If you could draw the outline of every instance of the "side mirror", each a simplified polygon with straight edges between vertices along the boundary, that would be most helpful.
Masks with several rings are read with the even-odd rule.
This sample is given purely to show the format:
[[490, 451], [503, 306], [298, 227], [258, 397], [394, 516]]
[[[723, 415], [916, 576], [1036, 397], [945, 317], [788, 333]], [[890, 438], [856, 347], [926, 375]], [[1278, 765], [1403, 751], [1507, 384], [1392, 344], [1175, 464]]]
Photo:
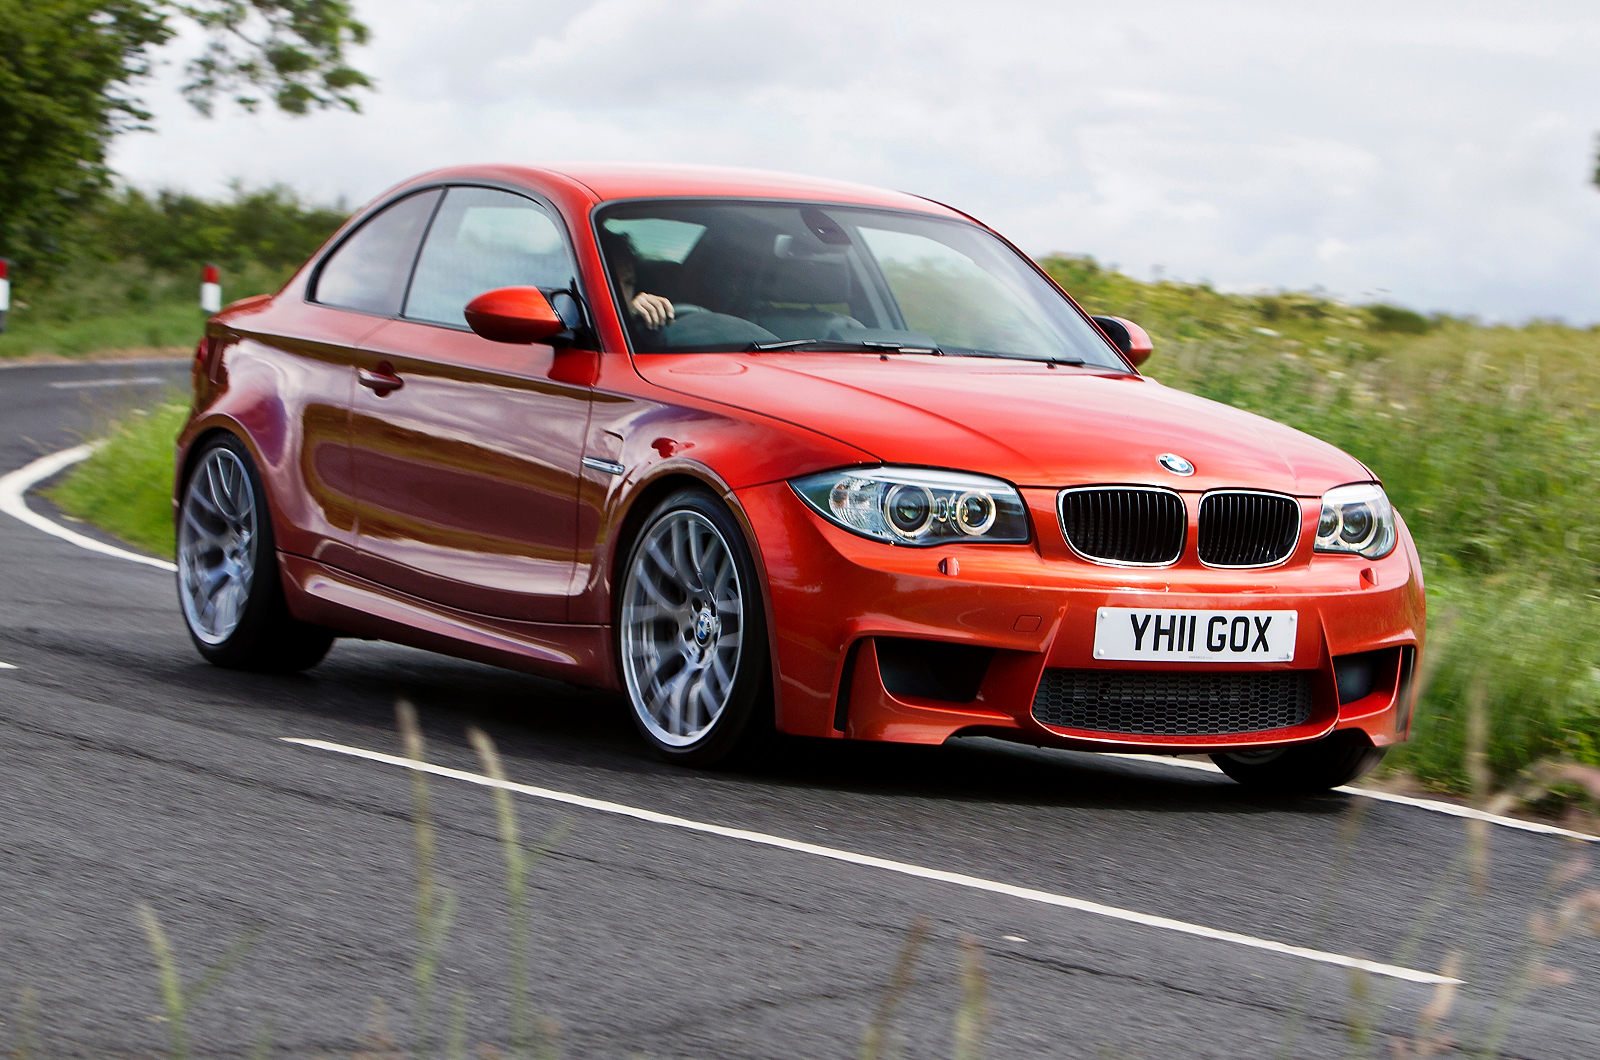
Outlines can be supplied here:
[[1153, 350], [1153, 344], [1147, 332], [1137, 324], [1122, 318], [1098, 316], [1092, 318], [1109, 340], [1121, 351], [1124, 356], [1136, 366], [1142, 365], [1149, 357]]
[[475, 333], [491, 341], [519, 344], [545, 343], [565, 330], [567, 326], [538, 288], [521, 286], [495, 289], [478, 296], [468, 303], [464, 311], [465, 320]]

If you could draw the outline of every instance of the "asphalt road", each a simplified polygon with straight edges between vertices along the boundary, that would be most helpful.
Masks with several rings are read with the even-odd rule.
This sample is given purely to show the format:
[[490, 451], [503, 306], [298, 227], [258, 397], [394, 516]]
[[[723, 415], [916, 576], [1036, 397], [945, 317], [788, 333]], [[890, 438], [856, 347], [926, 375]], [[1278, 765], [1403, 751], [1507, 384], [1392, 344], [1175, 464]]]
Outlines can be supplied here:
[[[616, 698], [393, 646], [344, 640], [307, 676], [265, 677], [212, 669], [191, 648], [164, 572], [80, 549], [0, 516], [0, 660], [17, 668], [0, 670], [0, 1049], [25, 1032], [18, 998], [36, 998], [33, 1029], [47, 1053], [150, 1056], [166, 1043], [153, 962], [133, 912], [141, 901], [156, 910], [191, 978], [245, 932], [262, 931], [257, 947], [191, 1015], [198, 1053], [247, 1054], [264, 1029], [280, 1055], [343, 1056], [370, 1046], [374, 1021], [408, 1043], [414, 946], [411, 773], [396, 767], [282, 742], [296, 736], [398, 754], [393, 704], [402, 695], [418, 704], [434, 762], [479, 771], [463, 730], [479, 724], [497, 740], [512, 780], [691, 819], [1026, 887], [1257, 938], [1433, 971], [1460, 949], [1463, 986], [1450, 1016], [1455, 1037], [1474, 1043], [1518, 966], [1529, 912], [1549, 905], [1547, 879], [1581, 844], [1492, 826], [1489, 889], [1475, 904], [1461, 884], [1462, 820], [1341, 794], [1278, 803], [1250, 797], [1223, 777], [1159, 764], [969, 742], [937, 749], [805, 743], [759, 774], [688, 772], [657, 762], [638, 741]], [[1390, 1056], [1386, 1034], [1413, 1032], [1433, 986], [1368, 976], [1365, 1009], [1353, 1000], [1351, 971], [1316, 961], [829, 858], [518, 796], [525, 834], [570, 828], [532, 875], [536, 1008], [556, 1024], [563, 1057], [852, 1057], [913, 921], [925, 916], [930, 933], [895, 1023], [909, 1057], [947, 1056], [960, 997], [960, 937], [974, 939], [987, 977], [987, 1056], [1330, 1057], [1350, 1055], [1351, 1012], [1371, 1010], [1382, 1027], [1369, 1055]], [[504, 1041], [507, 919], [490, 792], [459, 780], [431, 780], [442, 879], [458, 906], [439, 974], [441, 995], [466, 998], [468, 1042]], [[66, 386], [114, 379], [185, 378], [182, 364], [0, 368], [0, 472], [76, 442], [96, 421], [159, 397], [161, 384]], [[1592, 1057], [1600, 1052], [1600, 940], [1563, 941], [1550, 962], [1574, 972], [1570, 984], [1539, 987], [1518, 1010], [1504, 1048], [1513, 1057]]]

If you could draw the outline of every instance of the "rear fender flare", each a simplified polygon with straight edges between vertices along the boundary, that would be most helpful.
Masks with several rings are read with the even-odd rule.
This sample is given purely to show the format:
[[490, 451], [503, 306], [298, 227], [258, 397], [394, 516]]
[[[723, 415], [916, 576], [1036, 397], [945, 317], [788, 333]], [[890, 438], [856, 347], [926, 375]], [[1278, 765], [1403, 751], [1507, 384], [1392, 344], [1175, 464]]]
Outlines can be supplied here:
[[[219, 434], [232, 435], [244, 445], [257, 467], [273, 522], [274, 538], [283, 541], [283, 518], [273, 493], [274, 481], [267, 469], [277, 466], [259, 442], [259, 435], [249, 429], [246, 422], [214, 406], [206, 414], [191, 421], [180, 436], [176, 456], [172, 503], [175, 523], [182, 503], [182, 493], [196, 458], [207, 440]], [[277, 442], [276, 451], [282, 453], [282, 434], [274, 438], [268, 421], [268, 437]], [[281, 403], [275, 401], [279, 414], [282, 410]], [[262, 423], [262, 416], [250, 417]]]

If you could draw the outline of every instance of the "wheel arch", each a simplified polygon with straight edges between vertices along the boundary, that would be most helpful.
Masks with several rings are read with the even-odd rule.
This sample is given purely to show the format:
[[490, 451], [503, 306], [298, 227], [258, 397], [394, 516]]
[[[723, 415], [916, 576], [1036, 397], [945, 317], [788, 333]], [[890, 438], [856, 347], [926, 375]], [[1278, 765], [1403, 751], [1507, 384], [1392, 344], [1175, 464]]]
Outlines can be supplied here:
[[244, 444], [251, 452], [253, 460], [259, 458], [244, 436], [238, 430], [219, 424], [214, 423], [198, 430], [183, 447], [182, 458], [177, 464], [174, 482], [174, 506], [181, 504], [181, 494], [189, 478], [199, 454], [211, 439], [224, 435], [232, 436]]
[[273, 494], [273, 476], [266, 474], [263, 454], [248, 430], [232, 417], [214, 415], [190, 427], [180, 445], [179, 459], [175, 461], [174, 487], [172, 505], [175, 532], [182, 508], [182, 495], [198, 457], [212, 439], [224, 436], [230, 437], [242, 445], [253, 463], [270, 523], [275, 547], [281, 547], [284, 528], [281, 508]]
[[620, 681], [621, 661], [619, 609], [624, 568], [648, 517], [661, 502], [678, 490], [697, 488], [704, 490], [724, 504], [741, 530], [754, 562], [767, 635], [775, 719], [781, 732], [782, 726], [781, 676], [778, 671], [776, 625], [766, 561], [752, 523], [735, 493], [720, 477], [703, 465], [687, 461], [673, 461], [658, 468], [655, 474], [630, 493], [616, 522], [617, 530], [608, 573], [609, 596], [608, 609], [612, 619], [612, 649]]

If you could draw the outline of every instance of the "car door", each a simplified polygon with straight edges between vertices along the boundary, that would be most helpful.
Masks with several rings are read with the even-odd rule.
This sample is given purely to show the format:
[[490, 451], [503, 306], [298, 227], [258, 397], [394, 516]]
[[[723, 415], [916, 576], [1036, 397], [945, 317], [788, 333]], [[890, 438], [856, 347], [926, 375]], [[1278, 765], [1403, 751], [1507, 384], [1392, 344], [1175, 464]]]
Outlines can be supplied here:
[[460, 186], [447, 189], [422, 246], [401, 316], [368, 337], [359, 356], [351, 429], [359, 524], [357, 563], [364, 577], [408, 595], [475, 614], [537, 622], [565, 622], [574, 562], [577, 493], [590, 395], [588, 388], [553, 377], [558, 354], [550, 345], [510, 345], [482, 339], [467, 328], [462, 309], [477, 294], [507, 285], [577, 292], [576, 270], [565, 232], [551, 210], [527, 197], [496, 188]]
[[285, 522], [278, 547], [339, 567], [352, 568], [356, 557], [355, 486], [350, 460], [348, 424], [356, 354], [362, 340], [399, 311], [413, 260], [441, 192], [435, 189], [406, 197], [382, 208], [343, 239], [319, 265], [305, 299], [278, 300], [262, 313], [237, 315], [229, 321], [242, 340], [226, 361], [231, 385], [270, 392], [285, 418], [298, 426], [297, 438], [277, 474], [298, 485], [279, 493], [279, 509]]

